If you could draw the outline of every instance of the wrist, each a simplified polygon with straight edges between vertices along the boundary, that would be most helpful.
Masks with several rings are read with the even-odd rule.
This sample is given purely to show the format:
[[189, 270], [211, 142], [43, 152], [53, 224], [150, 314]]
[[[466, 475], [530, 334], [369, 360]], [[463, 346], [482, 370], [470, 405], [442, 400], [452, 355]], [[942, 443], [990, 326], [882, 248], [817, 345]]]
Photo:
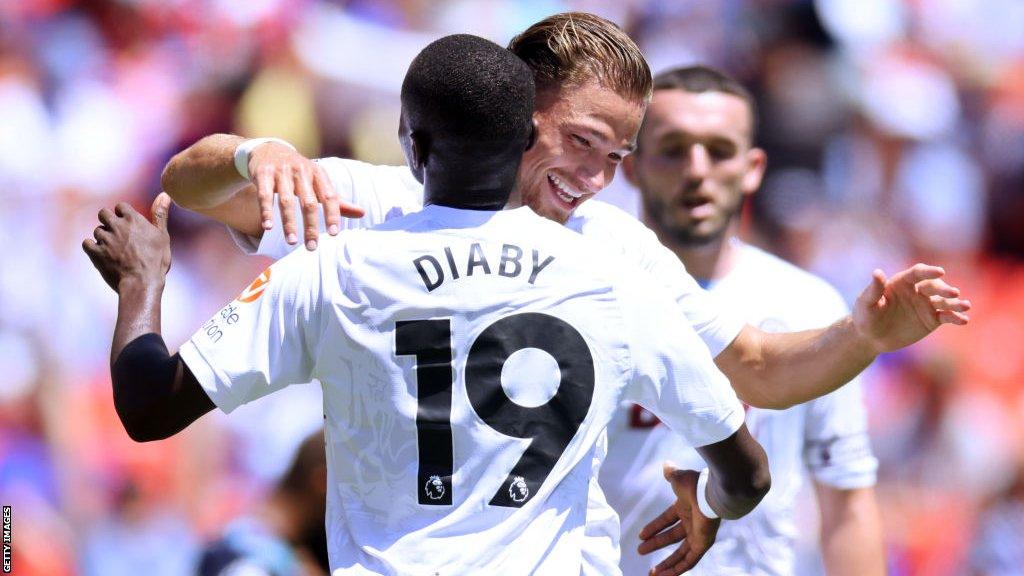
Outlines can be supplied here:
[[258, 147], [270, 143], [276, 143], [295, 151], [297, 150], [293, 145], [282, 139], [270, 137], [254, 138], [245, 140], [236, 146], [233, 156], [234, 165], [237, 171], [245, 180], [252, 181], [252, 176], [249, 170], [249, 164], [253, 151]]
[[720, 518], [719, 516], [710, 505], [706, 495], [710, 474], [709, 468], [704, 468], [699, 475], [696, 488], [696, 492], [698, 508], [702, 515], [711, 520]]
[[127, 274], [122, 276], [118, 283], [118, 294], [123, 296], [127, 294], [143, 294], [162, 291], [165, 285], [166, 276], [162, 275], [158, 277], [149, 276], [142, 274]]
[[872, 360], [885, 350], [882, 343], [877, 342], [867, 327], [862, 325], [864, 323], [858, 321], [854, 314], [850, 314], [843, 319], [839, 321], [838, 325], [840, 329], [848, 333], [856, 349], [859, 350], [861, 355], [870, 360]]

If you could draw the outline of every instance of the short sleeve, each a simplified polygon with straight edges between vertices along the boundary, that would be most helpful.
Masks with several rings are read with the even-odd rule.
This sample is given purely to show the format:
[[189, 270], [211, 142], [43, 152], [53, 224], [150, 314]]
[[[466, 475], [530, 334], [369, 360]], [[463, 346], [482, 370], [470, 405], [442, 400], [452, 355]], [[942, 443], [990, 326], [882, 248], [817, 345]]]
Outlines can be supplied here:
[[698, 335], [705, 344], [713, 357], [718, 356], [737, 336], [746, 323], [738, 313], [734, 313], [714, 295], [701, 287], [687, 270], [678, 256], [659, 242], [653, 232], [647, 230], [649, 235], [642, 235], [643, 243], [641, 265], [652, 275], [664, 284]]
[[585, 236], [592, 238], [610, 252], [619, 254], [628, 261], [646, 272], [667, 290], [696, 332], [714, 357], [721, 353], [737, 336], [746, 323], [741, 315], [719, 301], [717, 297], [700, 287], [677, 255], [660, 243], [655, 233], [631, 215], [615, 207], [596, 200], [590, 200], [575, 211], [567, 225]]
[[689, 324], [679, 316], [674, 303], [665, 291], [650, 286], [643, 290], [626, 288], [621, 291], [634, 374], [623, 399], [643, 405], [694, 447], [700, 447], [726, 439], [738, 430], [744, 421], [744, 411], [726, 377], [717, 369], [707, 348]]
[[[422, 187], [406, 166], [380, 166], [349, 159], [333, 158], [323, 158], [315, 161], [325, 170], [341, 200], [362, 207], [366, 214], [358, 219], [342, 218], [341, 229], [359, 229], [370, 228], [394, 218], [421, 210], [423, 201]], [[273, 217], [275, 225], [259, 239], [230, 230], [232, 237], [241, 250], [248, 254], [258, 254], [277, 260], [303, 244], [290, 245], [285, 241], [279, 209], [275, 208]], [[301, 208], [297, 203], [294, 207], [296, 220], [301, 223]], [[319, 221], [320, 231], [324, 233], [325, 227], [321, 214]]]
[[805, 434], [804, 458], [811, 473], [816, 481], [840, 489], [849, 489], [866, 487], [875, 485], [878, 463], [872, 451], [867, 426], [867, 418], [860, 379], [854, 381], [827, 395], [808, 403]]
[[[811, 474], [817, 482], [839, 489], [851, 489], [873, 486], [876, 481], [878, 462], [871, 449], [862, 383], [859, 376], [837, 390], [807, 403], [804, 436], [804, 459]], [[806, 295], [808, 317], [790, 329], [796, 329], [824, 325], [847, 314], [848, 308], [840, 295], [830, 286], [822, 282], [820, 289]]]
[[319, 337], [320, 255], [300, 250], [268, 268], [233, 300], [216, 313], [180, 349], [181, 356], [209, 396], [219, 408], [226, 412], [292, 384], [309, 382], [312, 378], [315, 362], [312, 353]]

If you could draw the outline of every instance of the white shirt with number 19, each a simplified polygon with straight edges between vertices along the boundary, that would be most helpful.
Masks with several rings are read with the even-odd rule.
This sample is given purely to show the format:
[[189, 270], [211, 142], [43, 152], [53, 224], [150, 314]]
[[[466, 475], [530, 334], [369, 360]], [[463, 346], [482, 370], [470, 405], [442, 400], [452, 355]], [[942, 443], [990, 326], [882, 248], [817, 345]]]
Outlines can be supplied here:
[[328, 543], [333, 574], [573, 574], [581, 571], [589, 487], [597, 442], [621, 400], [637, 402], [659, 416], [690, 445], [701, 446], [728, 438], [743, 422], [742, 408], [699, 336], [676, 317], [674, 300], [662, 288], [638, 282], [639, 270], [594, 248], [582, 237], [523, 208], [497, 212], [468, 211], [430, 205], [417, 213], [394, 219], [372, 230], [348, 230], [334, 239], [323, 235], [317, 252], [296, 251], [279, 261], [188, 341], [180, 353], [215, 403], [225, 412], [291, 384], [318, 378], [323, 388], [328, 455]]

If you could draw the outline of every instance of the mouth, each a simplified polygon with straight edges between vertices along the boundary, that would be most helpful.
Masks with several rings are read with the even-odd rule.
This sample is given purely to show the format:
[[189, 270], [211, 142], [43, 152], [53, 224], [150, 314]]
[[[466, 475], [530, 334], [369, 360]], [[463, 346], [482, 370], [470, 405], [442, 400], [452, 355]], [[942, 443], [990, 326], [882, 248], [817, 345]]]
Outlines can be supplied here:
[[714, 203], [709, 199], [702, 196], [691, 196], [682, 200], [681, 204], [691, 218], [700, 219], [711, 217], [714, 213]]
[[578, 205], [585, 193], [574, 189], [563, 180], [552, 174], [548, 174], [547, 178], [549, 186], [554, 196], [564, 204], [566, 208], [571, 209]]

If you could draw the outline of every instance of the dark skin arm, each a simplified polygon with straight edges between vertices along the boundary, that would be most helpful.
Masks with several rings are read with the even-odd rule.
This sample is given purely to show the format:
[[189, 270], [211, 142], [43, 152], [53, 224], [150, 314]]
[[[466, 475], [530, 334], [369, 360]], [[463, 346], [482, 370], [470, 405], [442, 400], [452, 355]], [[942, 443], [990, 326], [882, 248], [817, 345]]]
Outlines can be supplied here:
[[[697, 502], [698, 471], [682, 470], [666, 462], [664, 473], [678, 500], [643, 529], [640, 534], [642, 542], [637, 550], [643, 555], [674, 543], [682, 542], [678, 549], [656, 566], [652, 573], [657, 576], [676, 576], [694, 567], [715, 541], [721, 519], [710, 519], [701, 514]], [[763, 499], [770, 489], [771, 481], [767, 457], [763, 449], [744, 425], [727, 439], [697, 449], [709, 466], [710, 475], [706, 491], [707, 501], [720, 518], [735, 519], [746, 515]]]
[[214, 405], [191, 372], [177, 354], [169, 355], [160, 333], [161, 297], [171, 260], [169, 238], [166, 227], [170, 198], [162, 193], [153, 203], [153, 224], [148, 221], [128, 204], [120, 203], [112, 210], [104, 209], [99, 212], [100, 226], [95, 229], [94, 237], [83, 241], [83, 249], [102, 276], [119, 297], [118, 312], [111, 348], [111, 371], [115, 408], [129, 436], [139, 442], [157, 440], [172, 436], [212, 409]]

